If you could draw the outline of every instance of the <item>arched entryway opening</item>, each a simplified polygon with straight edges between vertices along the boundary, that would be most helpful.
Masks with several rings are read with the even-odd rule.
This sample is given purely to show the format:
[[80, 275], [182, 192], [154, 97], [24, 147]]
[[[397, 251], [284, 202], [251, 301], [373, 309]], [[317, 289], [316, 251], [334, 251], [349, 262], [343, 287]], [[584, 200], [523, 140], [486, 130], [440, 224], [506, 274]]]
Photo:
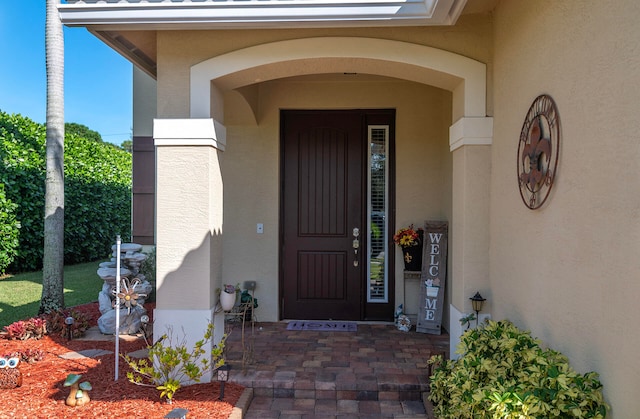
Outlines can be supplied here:
[[261, 82], [280, 78], [310, 74], [347, 73], [366, 73], [413, 81], [441, 88], [453, 92], [453, 121], [465, 117], [486, 117], [486, 68], [485, 64], [457, 54], [422, 45], [382, 39], [345, 37], [316, 37], [274, 42], [241, 49], [209, 59], [193, 66], [191, 70], [190, 88], [190, 114], [192, 118], [217, 118], [221, 99], [214, 90], [243, 89]]
[[[451, 107], [452, 123], [450, 127], [449, 142], [453, 153], [451, 234], [449, 242], [451, 265], [449, 282], [452, 286], [450, 296], [452, 319], [457, 311], [465, 311], [469, 291], [487, 281], [488, 271], [483, 264], [488, 259], [487, 244], [488, 201], [487, 196], [489, 173], [489, 156], [486, 151], [491, 141], [491, 118], [486, 118], [486, 68], [484, 64], [454, 53], [411, 43], [371, 38], [337, 37], [317, 37], [282, 41], [252, 46], [214, 57], [191, 67], [190, 90], [190, 124], [195, 126], [196, 121], [209, 120], [201, 136], [192, 132], [186, 141], [172, 142], [170, 136], [155, 135], [156, 145], [176, 147], [208, 144], [222, 151], [225, 143], [224, 91], [235, 90], [244, 97], [256, 122], [261, 120], [258, 91], [261, 83], [284, 78], [314, 74], [335, 74], [354, 73], [390, 77], [437, 87], [451, 92]], [[209, 188], [218, 187], [213, 182]]]

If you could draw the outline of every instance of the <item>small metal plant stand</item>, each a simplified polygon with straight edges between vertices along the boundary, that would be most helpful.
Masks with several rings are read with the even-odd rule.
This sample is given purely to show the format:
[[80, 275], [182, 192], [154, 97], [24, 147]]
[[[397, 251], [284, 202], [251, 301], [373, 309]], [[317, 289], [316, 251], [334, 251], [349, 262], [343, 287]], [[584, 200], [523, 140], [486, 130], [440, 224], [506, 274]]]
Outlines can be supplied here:
[[[242, 370], [246, 373], [246, 367], [253, 363], [254, 345], [254, 335], [256, 319], [254, 308], [256, 300], [254, 294], [256, 286], [256, 281], [244, 281], [243, 288], [250, 297], [234, 306], [232, 310], [225, 313], [226, 320], [230, 323], [241, 323], [241, 342], [243, 351], [242, 364]], [[246, 332], [247, 326], [250, 326], [250, 334], [247, 339]]]

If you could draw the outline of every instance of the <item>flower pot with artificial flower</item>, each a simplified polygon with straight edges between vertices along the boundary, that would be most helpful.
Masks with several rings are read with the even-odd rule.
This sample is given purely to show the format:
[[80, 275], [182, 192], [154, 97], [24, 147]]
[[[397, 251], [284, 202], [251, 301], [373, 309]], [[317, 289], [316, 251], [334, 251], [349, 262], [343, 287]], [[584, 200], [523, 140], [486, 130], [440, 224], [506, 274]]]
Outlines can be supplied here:
[[220, 294], [220, 303], [224, 311], [228, 311], [232, 310], [235, 305], [236, 301], [236, 292], [237, 288], [234, 286], [229, 284], [225, 284], [221, 293]]
[[404, 262], [406, 271], [421, 271], [422, 267], [422, 253], [423, 229], [414, 229], [413, 224], [406, 228], [401, 228], [393, 237], [395, 243], [402, 249]]
[[425, 281], [425, 285], [427, 293], [427, 297], [437, 297], [440, 287], [440, 279], [436, 277], [435, 281], [434, 279], [429, 279]]

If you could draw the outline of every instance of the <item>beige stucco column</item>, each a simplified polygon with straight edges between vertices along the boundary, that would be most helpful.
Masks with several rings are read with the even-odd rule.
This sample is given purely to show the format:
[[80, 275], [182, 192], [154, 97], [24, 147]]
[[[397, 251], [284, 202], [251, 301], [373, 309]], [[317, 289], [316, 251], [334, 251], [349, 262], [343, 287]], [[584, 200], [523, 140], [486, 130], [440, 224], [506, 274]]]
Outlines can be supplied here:
[[[156, 148], [156, 259], [157, 263], [156, 308], [154, 315], [154, 337], [158, 338], [172, 328], [175, 340], [186, 335], [187, 344], [192, 344], [201, 339], [208, 323], [214, 321], [216, 342], [220, 339], [224, 330], [224, 313], [214, 313], [217, 300], [216, 290], [222, 285], [223, 186], [220, 165], [225, 142], [225, 128], [213, 119], [154, 119], [154, 141]], [[209, 381], [211, 376], [204, 376], [203, 381]]]
[[493, 134], [493, 117], [465, 117], [460, 119], [450, 127], [450, 149], [453, 154], [452, 195], [452, 217], [450, 229], [451, 285], [450, 326], [450, 354], [454, 358], [456, 346], [463, 331], [459, 320], [464, 313], [472, 312], [470, 299], [478, 290], [487, 300], [480, 318], [490, 313], [491, 302], [489, 284], [489, 199], [491, 164], [491, 146]]

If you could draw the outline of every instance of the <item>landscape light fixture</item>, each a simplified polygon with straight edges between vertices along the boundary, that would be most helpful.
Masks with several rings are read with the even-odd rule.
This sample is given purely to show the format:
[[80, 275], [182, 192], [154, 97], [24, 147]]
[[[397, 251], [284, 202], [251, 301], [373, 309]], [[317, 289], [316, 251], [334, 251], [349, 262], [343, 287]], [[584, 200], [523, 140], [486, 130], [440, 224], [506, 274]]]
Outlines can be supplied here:
[[220, 385], [220, 391], [219, 400], [223, 400], [224, 398], [224, 390], [225, 384], [229, 379], [229, 372], [231, 368], [231, 364], [224, 364], [217, 369], [217, 380], [219, 381]]
[[148, 335], [147, 328], [150, 321], [150, 320], [149, 316], [145, 314], [140, 317], [141, 327], [142, 334], [146, 344], [149, 346], [148, 340], [147, 339]]
[[74, 323], [74, 318], [70, 316], [66, 318], [65, 317], [65, 322], [67, 330], [67, 336], [68, 340], [71, 340], [72, 338], [73, 330], [72, 332], [72, 327]]
[[479, 318], [479, 313], [482, 309], [484, 302], [486, 299], [482, 297], [480, 293], [476, 291], [476, 294], [472, 297], [469, 299], [471, 300], [473, 309], [476, 313], [476, 326], [478, 326]]

